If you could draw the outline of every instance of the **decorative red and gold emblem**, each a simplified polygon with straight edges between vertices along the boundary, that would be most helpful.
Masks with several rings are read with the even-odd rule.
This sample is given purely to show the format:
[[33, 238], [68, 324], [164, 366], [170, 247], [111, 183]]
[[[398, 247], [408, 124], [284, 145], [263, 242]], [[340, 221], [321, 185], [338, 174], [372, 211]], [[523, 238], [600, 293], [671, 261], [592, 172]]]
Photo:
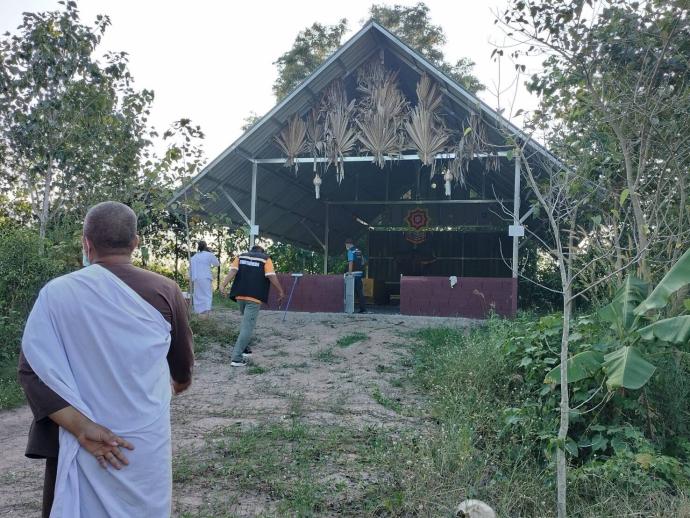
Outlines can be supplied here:
[[429, 220], [428, 209], [416, 208], [409, 211], [405, 219], [407, 225], [417, 231], [423, 228], [428, 226]]
[[417, 246], [427, 240], [426, 232], [419, 230], [429, 226], [429, 218], [428, 209], [416, 208], [411, 210], [410, 210], [404, 220], [414, 231], [405, 232], [405, 239], [409, 242]]

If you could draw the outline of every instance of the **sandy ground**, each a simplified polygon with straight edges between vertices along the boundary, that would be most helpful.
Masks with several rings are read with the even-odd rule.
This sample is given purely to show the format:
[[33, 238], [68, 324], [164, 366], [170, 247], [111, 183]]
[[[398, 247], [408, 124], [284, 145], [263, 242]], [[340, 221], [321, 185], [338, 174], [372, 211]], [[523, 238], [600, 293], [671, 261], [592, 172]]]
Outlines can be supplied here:
[[[402, 374], [401, 362], [409, 353], [405, 346], [411, 331], [424, 327], [443, 326], [463, 327], [471, 324], [470, 320], [392, 315], [362, 315], [289, 313], [284, 323], [280, 312], [261, 311], [253, 344], [253, 364], [261, 367], [265, 372], [250, 375], [245, 368], [230, 368], [227, 344], [214, 344], [197, 358], [194, 383], [191, 390], [173, 400], [172, 418], [174, 452], [193, 450], [202, 443], [204, 435], [221, 426], [237, 424], [249, 425], [283, 418], [295, 404], [299, 404], [304, 419], [312, 423], [345, 424], [358, 428], [367, 424], [397, 426], [412, 418], [399, 415], [375, 402], [371, 395], [377, 386], [394, 396], [396, 391], [387, 381]], [[30, 419], [30, 409], [25, 407], [0, 413], [0, 448], [4, 455], [0, 459], [0, 517], [34, 517], [39, 516], [44, 462], [27, 459], [23, 456]], [[200, 496], [176, 486], [174, 490], [174, 517], [186, 510], [194, 510], [200, 503]], [[356, 332], [366, 333], [368, 339], [343, 348], [334, 346], [339, 338]], [[212, 317], [237, 326], [240, 318], [236, 311], [215, 310]], [[422, 404], [421, 396], [410, 393], [408, 388], [404, 395], [406, 405]], [[235, 509], [236, 514], [252, 516], [250, 509]], [[381, 373], [377, 366], [387, 367], [391, 372]]]

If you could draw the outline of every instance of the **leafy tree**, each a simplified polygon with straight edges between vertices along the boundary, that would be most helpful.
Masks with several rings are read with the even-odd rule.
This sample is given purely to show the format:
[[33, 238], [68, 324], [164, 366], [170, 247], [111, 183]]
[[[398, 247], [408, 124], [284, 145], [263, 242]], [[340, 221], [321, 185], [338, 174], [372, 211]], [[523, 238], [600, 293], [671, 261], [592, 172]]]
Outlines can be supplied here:
[[576, 0], [564, 2], [528, 2], [513, 0], [502, 21], [527, 44], [517, 47], [516, 55], [539, 52], [544, 56], [544, 71], [531, 79], [529, 86], [542, 100], [537, 122], [542, 128], [558, 132], [563, 157], [580, 166], [587, 165], [589, 178], [610, 192], [607, 202], [598, 208], [600, 224], [598, 244], [615, 247], [616, 253], [611, 266], [615, 268], [633, 257], [639, 258], [639, 273], [646, 281], [657, 275], [677, 259], [690, 238], [687, 171], [690, 164], [687, 132], [683, 130], [689, 122], [687, 107], [690, 102], [690, 20], [687, 2], [664, 2], [653, 0], [643, 2]]
[[446, 61], [443, 48], [446, 42], [446, 37], [442, 27], [432, 23], [429, 15], [430, 9], [426, 4], [420, 2], [412, 6], [396, 5], [391, 7], [377, 4], [372, 5], [369, 12], [371, 19], [379, 23], [421, 54], [430, 61], [471, 92], [475, 93], [484, 89], [484, 85], [472, 74], [474, 62], [467, 58], [463, 58], [452, 64]]
[[[634, 355], [628, 344], [600, 358], [595, 351], [571, 358], [570, 319], [575, 299], [599, 285], [611, 284], [633, 265], [638, 265], [640, 275], [647, 280], [652, 276], [652, 265], [667, 265], [681, 254], [688, 240], [687, 169], [690, 162], [686, 148], [687, 136], [681, 129], [688, 124], [688, 62], [690, 27], [687, 8], [680, 3], [576, 0], [555, 3], [512, 0], [501, 20], [519, 41], [512, 57], [541, 52], [544, 57], [544, 71], [531, 79], [530, 87], [541, 96], [540, 110], [535, 114], [534, 127], [544, 131], [549, 145], [567, 165], [561, 170], [546, 167], [540, 176], [535, 175], [526, 156], [522, 160], [529, 186], [549, 222], [551, 243], [544, 243], [557, 260], [562, 283], [563, 313], [560, 367], [552, 374], [561, 380], [560, 423], [556, 448], [558, 517], [566, 517], [566, 451], [570, 451], [568, 433], [571, 416], [569, 374], [580, 376], [570, 368], [581, 362], [588, 372], [604, 362], [609, 388], [620, 387], [617, 380], [626, 378], [631, 364], [650, 375], [653, 367]], [[632, 308], [644, 298], [646, 288], [635, 291], [628, 282], [608, 308], [608, 319], [616, 325], [623, 307], [626, 319], [634, 320]], [[628, 388], [638, 388], [649, 379], [642, 376]]]
[[61, 2], [64, 10], [39, 13], [26, 13], [16, 35], [6, 35], [0, 42], [0, 129], [3, 153], [0, 188], [30, 200], [34, 216], [38, 220], [41, 250], [50, 220], [58, 212], [74, 212], [81, 217], [87, 205], [106, 198], [125, 199], [137, 185], [140, 162], [149, 143], [145, 134], [146, 118], [153, 93], [133, 91], [125, 53], [106, 53], [102, 64], [93, 56], [110, 21], [107, 16], [98, 16], [94, 28], [81, 24], [75, 1]]
[[[371, 18], [385, 27], [470, 91], [475, 93], [484, 89], [484, 85], [472, 74], [474, 63], [465, 57], [453, 64], [446, 61], [443, 51], [446, 37], [441, 27], [432, 23], [429, 14], [429, 8], [422, 1], [413, 6], [395, 5], [391, 7], [375, 4], [371, 6], [369, 13]], [[342, 19], [338, 24], [330, 26], [316, 23], [300, 32], [295, 40], [291, 49], [279, 57], [275, 63], [278, 69], [278, 77], [274, 84], [273, 89], [277, 99], [281, 100], [299, 84], [336, 50], [340, 47], [342, 38], [348, 27], [346, 19]]]
[[278, 77], [274, 83], [273, 88], [274, 93], [279, 101], [285, 97], [329, 56], [340, 46], [342, 37], [348, 28], [346, 19], [341, 19], [337, 25], [325, 25], [317, 23], [299, 32], [291, 49], [280, 56], [274, 63], [278, 69]]
[[243, 119], [243, 123], [241, 129], [244, 133], [248, 130], [262, 118], [255, 111], [250, 111], [249, 115], [248, 115]]

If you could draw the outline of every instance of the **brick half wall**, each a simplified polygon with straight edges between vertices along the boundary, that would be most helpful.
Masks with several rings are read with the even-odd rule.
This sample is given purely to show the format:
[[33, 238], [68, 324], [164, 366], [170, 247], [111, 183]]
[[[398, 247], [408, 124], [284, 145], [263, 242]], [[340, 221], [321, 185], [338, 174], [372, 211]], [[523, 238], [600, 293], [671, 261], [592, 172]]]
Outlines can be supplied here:
[[[304, 275], [299, 277], [291, 300], [289, 310], [300, 312], [333, 312], [342, 313], [344, 309], [344, 281], [342, 275]], [[284, 309], [295, 279], [289, 274], [276, 274], [284, 290], [286, 299], [282, 306], [278, 308], [276, 290], [271, 286], [268, 303], [262, 308], [273, 310]]]
[[515, 316], [517, 308], [517, 279], [509, 278], [493, 278], [459, 277], [456, 285], [451, 289], [449, 277], [420, 277], [402, 276], [400, 287], [400, 312], [404, 315], [415, 315], [476, 318], [485, 318], [491, 309], [495, 310], [497, 314], [510, 317]]

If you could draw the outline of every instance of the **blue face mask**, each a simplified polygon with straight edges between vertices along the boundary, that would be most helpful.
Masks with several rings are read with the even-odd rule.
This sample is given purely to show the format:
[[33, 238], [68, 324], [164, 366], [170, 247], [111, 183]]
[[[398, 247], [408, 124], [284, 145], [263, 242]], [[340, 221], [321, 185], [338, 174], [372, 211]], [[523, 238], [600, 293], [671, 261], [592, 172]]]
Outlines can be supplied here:
[[82, 262], [83, 266], [86, 267], [90, 266], [91, 264], [87, 255], [85, 251], [83, 249]]

